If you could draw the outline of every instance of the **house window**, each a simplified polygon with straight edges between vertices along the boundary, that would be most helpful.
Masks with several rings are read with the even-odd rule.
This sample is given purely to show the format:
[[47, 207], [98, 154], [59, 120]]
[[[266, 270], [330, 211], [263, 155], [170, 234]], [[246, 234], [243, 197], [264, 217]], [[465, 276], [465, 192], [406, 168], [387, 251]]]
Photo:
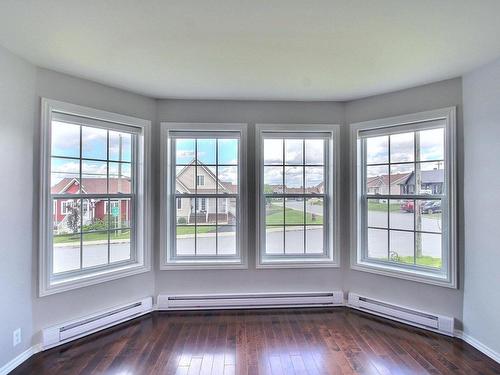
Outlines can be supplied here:
[[335, 191], [337, 152], [337, 127], [324, 125], [315, 126], [311, 125], [300, 126], [296, 125], [259, 125], [257, 130], [260, 149], [259, 156], [259, 216], [260, 220], [258, 240], [259, 246], [257, 263], [259, 267], [321, 267], [338, 265], [336, 215], [337, 208]]
[[[42, 207], [41, 212], [41, 262], [40, 295], [46, 295], [148, 270], [147, 235], [145, 230], [146, 208], [147, 203], [144, 177], [146, 172], [145, 148], [149, 129], [149, 122], [137, 119], [55, 101], [44, 99], [42, 103], [43, 133]], [[53, 207], [52, 214], [47, 208]]]
[[353, 125], [354, 151], [357, 161], [356, 179], [357, 191], [355, 200], [356, 240], [356, 253], [353, 258], [353, 267], [415, 280], [451, 286], [455, 285], [454, 215], [455, 210], [454, 199], [455, 193], [454, 170], [454, 109], [446, 109], [413, 115], [362, 123]]
[[[213, 124], [204, 127], [197, 124], [175, 124], [163, 123], [163, 147], [171, 162], [164, 171], [167, 176], [168, 185], [165, 190], [163, 199], [167, 201], [163, 224], [168, 228], [167, 233], [162, 240], [164, 247], [162, 268], [177, 267], [192, 268], [215, 267], [244, 267], [243, 239], [246, 234], [243, 229], [245, 220], [242, 216], [244, 201], [242, 193], [242, 172], [244, 165], [242, 145], [246, 127], [240, 125], [219, 127]], [[177, 207], [177, 210], [170, 210], [170, 207]]]

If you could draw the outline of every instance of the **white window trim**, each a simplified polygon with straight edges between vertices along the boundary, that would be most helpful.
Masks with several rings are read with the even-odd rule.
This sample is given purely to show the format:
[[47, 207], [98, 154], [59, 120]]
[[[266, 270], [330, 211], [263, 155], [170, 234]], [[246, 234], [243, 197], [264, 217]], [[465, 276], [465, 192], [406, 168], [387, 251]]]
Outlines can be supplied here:
[[[277, 268], [336, 268], [340, 267], [340, 237], [339, 224], [338, 220], [339, 214], [339, 174], [340, 170], [339, 166], [340, 154], [339, 143], [340, 125], [334, 124], [256, 124], [255, 137], [255, 149], [256, 211], [256, 269]], [[328, 202], [329, 206], [329, 228], [324, 228], [330, 233], [328, 256], [323, 258], [318, 258], [312, 257], [307, 260], [301, 256], [284, 260], [269, 257], [267, 260], [263, 253], [262, 244], [265, 235], [262, 230], [263, 222], [261, 216], [263, 216], [261, 204], [262, 202], [260, 183], [263, 177], [263, 169], [261, 164], [263, 155], [262, 138], [264, 132], [283, 132], [285, 138], [287, 133], [308, 132], [327, 132], [331, 133], [331, 140], [329, 156], [329, 183], [331, 187], [330, 194], [333, 198]]]
[[[247, 124], [243, 123], [195, 123], [161, 122], [161, 202], [160, 225], [160, 270], [184, 270], [207, 269], [247, 269], [247, 245], [248, 241], [247, 196], [248, 192], [247, 183]], [[169, 244], [169, 229], [172, 225], [170, 212], [172, 208], [172, 183], [169, 173], [172, 167], [171, 152], [170, 133], [175, 131], [199, 131], [208, 132], [235, 131], [240, 132], [239, 153], [239, 170], [240, 208], [239, 259], [208, 259], [181, 260], [173, 258]]]
[[[452, 288], [457, 288], [457, 251], [456, 228], [457, 219], [456, 208], [457, 197], [456, 164], [456, 106], [439, 109], [412, 114], [356, 123], [351, 124], [351, 148], [350, 152], [351, 164], [351, 255], [350, 263], [351, 269], [429, 284]], [[416, 124], [434, 120], [445, 120], [445, 153], [447, 177], [448, 184], [447, 189], [449, 216], [449, 223], [447, 230], [443, 230], [443, 236], [447, 235], [446, 243], [448, 244], [447, 249], [443, 247], [443, 252], [447, 258], [447, 262], [443, 257], [443, 262], [447, 264], [445, 274], [439, 275], [435, 273], [422, 271], [384, 264], [376, 264], [361, 260], [361, 245], [359, 239], [361, 232], [360, 218], [360, 186], [358, 186], [360, 161], [358, 155], [359, 147], [358, 132], [369, 129], [382, 129], [387, 127]]]
[[[150, 271], [151, 267], [151, 240], [150, 167], [149, 163], [151, 150], [150, 143], [151, 122], [146, 120], [49, 99], [41, 98], [41, 120], [40, 205], [39, 234], [39, 296], [41, 297], [112, 280]], [[137, 241], [138, 247], [135, 262], [122, 265], [100, 269], [93, 272], [70, 275], [66, 278], [53, 280], [50, 273], [52, 258], [52, 209], [50, 189], [50, 159], [51, 155], [50, 134], [53, 112], [61, 114], [83, 117], [90, 122], [94, 120], [109, 122], [117, 127], [130, 126], [141, 129], [142, 135], [138, 144], [137, 154], [141, 156], [137, 163], [137, 174], [139, 178], [137, 182], [137, 198], [138, 204], [136, 221]]]

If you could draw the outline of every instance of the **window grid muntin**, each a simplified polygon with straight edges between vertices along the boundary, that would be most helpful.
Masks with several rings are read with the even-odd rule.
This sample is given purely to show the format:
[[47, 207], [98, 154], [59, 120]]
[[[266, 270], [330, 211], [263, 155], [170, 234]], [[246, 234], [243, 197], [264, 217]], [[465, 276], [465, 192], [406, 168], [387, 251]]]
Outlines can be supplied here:
[[[404, 268], [417, 269], [434, 272], [443, 272], [447, 266], [447, 260], [444, 252], [445, 246], [445, 235], [442, 230], [437, 232], [418, 230], [416, 228], [417, 215], [421, 215], [416, 210], [418, 200], [424, 201], [429, 200], [441, 201], [441, 220], [443, 224], [448, 216], [444, 214], [446, 208], [447, 196], [443, 193], [447, 191], [446, 146], [447, 138], [447, 128], [443, 125], [430, 128], [403, 130], [397, 133], [388, 132], [387, 134], [380, 134], [362, 137], [361, 141], [362, 175], [362, 217], [363, 223], [362, 239], [364, 244], [362, 254], [362, 258], [376, 263], [397, 265]], [[442, 163], [443, 167], [443, 180], [441, 190], [441, 194], [432, 194], [428, 195], [418, 194], [407, 194], [391, 195], [391, 165], [414, 165], [413, 170], [416, 176], [417, 164], [421, 165], [426, 163]], [[424, 266], [417, 264], [417, 248], [416, 243], [418, 234], [429, 234], [440, 235], [441, 239], [441, 267]], [[430, 130], [433, 129], [443, 129], [443, 137], [444, 159], [422, 160], [416, 154], [420, 155], [420, 145], [419, 140], [421, 131]], [[413, 214], [414, 226], [414, 230], [396, 229], [391, 229], [390, 208], [390, 199], [397, 200], [406, 200], [414, 202], [414, 210]], [[391, 232], [408, 232], [413, 233], [413, 264], [391, 261]], [[397, 134], [402, 134], [405, 133], [414, 133], [413, 142], [413, 161], [401, 162], [392, 162], [391, 153], [391, 136]], [[369, 166], [388, 166], [388, 178], [389, 194], [367, 194], [367, 187], [368, 176], [366, 171]], [[386, 230], [387, 234], [387, 260], [372, 258], [368, 257], [368, 229]], [[381, 137], [384, 136], [388, 138], [387, 154], [388, 158], [386, 163], [367, 163], [367, 139], [374, 137]], [[387, 200], [387, 228], [372, 226], [368, 226], [368, 201], [371, 199], [382, 199]], [[415, 176], [415, 192], [417, 189], [417, 182]]]
[[[171, 182], [172, 196], [174, 203], [173, 207], [177, 207], [176, 200], [182, 198], [194, 199], [194, 215], [195, 225], [183, 224], [177, 224], [177, 209], [172, 210], [171, 214], [173, 218], [170, 230], [173, 234], [170, 244], [172, 250], [172, 258], [180, 260], [195, 260], [199, 261], [219, 259], [220, 260], [228, 259], [232, 260], [240, 258], [240, 236], [239, 231], [241, 219], [240, 216], [241, 194], [241, 136], [239, 132], [229, 131], [214, 131], [209, 135], [205, 135], [200, 132], [191, 132], [187, 133], [174, 131], [170, 133], [171, 143], [171, 153], [170, 157], [172, 161], [171, 165], [170, 174], [174, 177], [169, 181]], [[215, 167], [216, 171], [215, 176], [216, 193], [212, 194], [206, 193], [202, 194], [198, 194], [198, 185], [197, 181], [199, 161], [198, 154], [198, 139], [215, 139], [216, 164], [208, 164], [202, 163], [206, 168]], [[198, 226], [206, 226], [215, 227], [216, 249], [216, 255], [198, 255], [197, 246], [197, 236], [196, 232]], [[194, 251], [194, 255], [179, 255], [177, 252], [177, 227], [189, 227], [194, 228], [195, 235], [194, 240], [195, 247]], [[231, 194], [219, 194], [219, 167], [236, 167], [237, 173], [237, 193]], [[195, 193], [177, 193], [176, 185], [177, 177], [176, 167], [186, 167], [194, 164], [195, 169], [194, 178], [194, 187]], [[197, 220], [197, 200], [202, 198], [215, 200], [216, 214], [216, 223], [211, 225], [204, 224], [198, 225]], [[227, 255], [219, 255], [218, 240], [218, 227], [235, 227], [235, 254]], [[237, 139], [237, 164], [218, 164], [219, 156], [219, 139]], [[218, 205], [219, 199], [235, 199], [235, 211], [236, 215], [234, 224], [219, 224], [218, 212], [219, 208]], [[195, 147], [194, 152], [194, 157], [192, 163], [183, 163], [177, 164], [177, 159], [176, 155], [178, 139], [193, 139]]]
[[[291, 135], [286, 132], [274, 132], [271, 134], [265, 134], [261, 136], [262, 154], [262, 180], [261, 184], [262, 198], [264, 205], [262, 225], [264, 232], [263, 240], [264, 248], [264, 256], [270, 258], [316, 258], [328, 255], [328, 229], [329, 224], [328, 215], [328, 172], [326, 163], [329, 159], [328, 149], [328, 145], [330, 138], [322, 135], [314, 135], [314, 132], [310, 133], [301, 133], [297, 135]], [[323, 167], [323, 175], [324, 193], [305, 193], [306, 187], [305, 172], [307, 167], [314, 168]], [[282, 193], [264, 193], [265, 167], [271, 167], [282, 168]], [[299, 227], [303, 228], [303, 253], [286, 253], [286, 227]], [[303, 202], [303, 224], [286, 224], [286, 198], [301, 198]], [[267, 198], [279, 198], [283, 199], [283, 224], [267, 224], [266, 205]], [[323, 224], [307, 224], [306, 200], [315, 197], [323, 199]], [[323, 228], [323, 248], [321, 253], [306, 253], [307, 249], [307, 226], [317, 226]], [[302, 167], [302, 188], [304, 193], [287, 193], [285, 184], [287, 167]], [[323, 163], [317, 164], [306, 164], [305, 143], [311, 139], [323, 140]], [[265, 163], [265, 139], [282, 139], [282, 164], [277, 163], [273, 164]], [[267, 232], [267, 227], [272, 228], [283, 228], [283, 254], [272, 253], [268, 252], [266, 244]], [[302, 164], [290, 163], [286, 163], [286, 139], [302, 140]]]
[[[135, 220], [132, 221], [134, 225], [126, 228], [120, 228], [120, 230], [130, 230], [130, 258], [125, 260], [114, 262], [110, 262], [110, 232], [118, 229], [110, 229], [110, 215], [108, 214], [107, 230], [82, 231], [83, 223], [83, 201], [94, 199], [107, 199], [108, 206], [111, 199], [119, 199], [128, 198], [132, 207], [130, 214], [131, 217], [136, 217], [136, 204], [132, 204], [136, 196], [136, 186], [137, 166], [135, 162], [137, 153], [138, 141], [138, 134], [134, 132], [129, 133], [126, 129], [117, 130], [113, 128], [104, 126], [100, 127], [87, 124], [85, 117], [81, 117], [80, 121], [75, 122], [67, 120], [60, 120], [53, 118], [50, 123], [50, 142], [52, 145], [52, 122], [57, 121], [63, 123], [69, 123], [73, 125], [79, 126], [79, 157], [60, 156], [52, 154], [52, 147], [49, 148], [50, 161], [55, 158], [79, 161], [78, 185], [78, 193], [66, 194], [55, 194], [49, 193], [49, 197], [52, 202], [62, 199], [78, 201], [79, 209], [79, 222], [80, 230], [74, 234], [79, 236], [79, 268], [61, 272], [54, 273], [54, 242], [53, 244], [54, 233], [53, 224], [50, 229], [50, 258], [49, 266], [51, 278], [54, 280], [63, 279], [68, 276], [76, 274], [83, 275], [103, 269], [132, 263], [137, 259], [135, 239]], [[83, 233], [107, 232], [107, 263], [83, 268]], [[106, 176], [106, 187], [107, 193], [91, 194], [83, 193], [81, 188], [82, 184], [82, 167], [84, 161], [95, 161], [106, 162], [107, 167]], [[106, 160], [97, 158], [83, 158], [83, 139], [82, 135], [83, 131], [83, 127], [97, 128], [106, 130]], [[124, 162], [117, 160], [109, 160], [109, 131], [115, 131], [130, 134], [131, 138], [131, 162]], [[127, 164], [131, 166], [130, 172], [130, 193], [109, 193], [109, 162]], [[49, 179], [51, 182], [52, 174], [52, 163], [50, 162], [48, 170]], [[54, 202], [50, 206], [52, 223], [54, 215]], [[53, 186], [49, 183], [50, 188]]]

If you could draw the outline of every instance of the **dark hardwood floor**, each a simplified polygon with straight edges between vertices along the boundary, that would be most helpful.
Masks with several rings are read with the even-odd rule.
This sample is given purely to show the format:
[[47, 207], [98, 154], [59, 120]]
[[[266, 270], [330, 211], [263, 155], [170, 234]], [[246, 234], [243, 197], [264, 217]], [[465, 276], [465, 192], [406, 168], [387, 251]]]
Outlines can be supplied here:
[[157, 312], [65, 345], [37, 354], [15, 370], [12, 374], [128, 374], [317, 374], [500, 374], [500, 365], [462, 341], [417, 329], [344, 308], [327, 309], [297, 309], [170, 313]]

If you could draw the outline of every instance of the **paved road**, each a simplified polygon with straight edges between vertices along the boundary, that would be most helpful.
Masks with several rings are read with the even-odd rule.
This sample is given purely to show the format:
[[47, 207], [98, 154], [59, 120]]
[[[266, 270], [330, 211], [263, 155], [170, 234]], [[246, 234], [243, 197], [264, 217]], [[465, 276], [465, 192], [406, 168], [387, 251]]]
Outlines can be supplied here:
[[[306, 212], [319, 215], [323, 215], [323, 207], [322, 205], [318, 205], [306, 204]], [[286, 201], [285, 204], [286, 207], [289, 208], [302, 211], [304, 206], [303, 202], [295, 201]]]

